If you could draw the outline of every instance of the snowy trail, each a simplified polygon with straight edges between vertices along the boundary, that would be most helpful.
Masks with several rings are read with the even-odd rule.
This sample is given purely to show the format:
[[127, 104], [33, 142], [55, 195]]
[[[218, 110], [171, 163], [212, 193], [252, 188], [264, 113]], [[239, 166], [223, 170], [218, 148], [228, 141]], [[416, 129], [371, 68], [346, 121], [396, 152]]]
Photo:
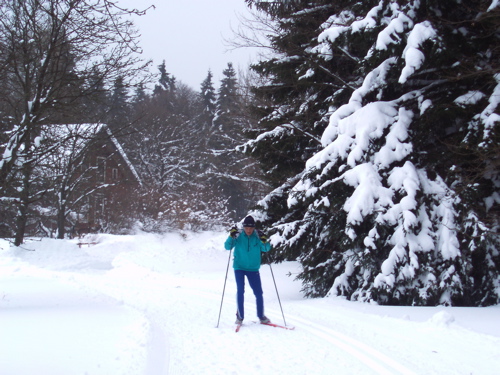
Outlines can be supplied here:
[[[249, 289], [246, 294], [246, 322], [239, 333], [234, 332], [236, 287], [232, 270], [228, 275], [219, 328], [216, 328], [227, 262], [227, 252], [221, 250], [224, 234], [191, 234], [187, 239], [176, 235], [163, 237], [148, 235], [122, 237], [104, 236], [97, 246], [79, 249], [71, 242], [50, 240], [32, 243], [35, 252], [15, 249], [0, 251], [0, 373], [4, 375], [31, 375], [41, 369], [52, 375], [105, 375], [224, 374], [351, 375], [383, 374], [392, 375], [496, 375], [500, 366], [500, 327], [500, 306], [484, 309], [385, 307], [350, 302], [334, 298], [304, 300], [300, 293], [300, 285], [286, 274], [297, 274], [297, 263], [272, 265], [287, 324], [297, 328], [291, 331], [256, 324], [254, 297]], [[267, 316], [274, 322], [283, 324], [282, 314], [269, 268], [265, 265], [261, 270]], [[30, 361], [21, 360], [29, 352]]]
[[293, 320], [300, 323], [301, 328], [333, 345], [349, 354], [356, 359], [378, 374], [391, 374], [416, 375], [416, 373], [396, 361], [373, 348], [363, 343], [353, 339], [345, 335], [328, 328], [297, 317], [292, 317]]
[[[11, 277], [7, 285], [6, 278], [0, 278], [4, 301], [12, 303], [13, 307], [2, 306], [0, 310], [0, 371], [1, 375], [36, 374], [67, 375], [69, 368], [78, 368], [83, 361], [90, 372], [97, 371], [104, 373], [123, 372], [124, 370], [141, 373], [147, 354], [145, 336], [140, 333], [148, 328], [148, 321], [138, 312], [123, 306], [117, 305], [113, 300], [97, 294], [89, 295], [80, 289], [61, 279], [38, 276]], [[13, 358], [19, 359], [12, 363]]]
[[[227, 294], [223, 306], [223, 320], [218, 329], [214, 329], [216, 322], [216, 308], [220, 303], [221, 293], [214, 290], [200, 290], [200, 283], [194, 283], [191, 278], [178, 277], [173, 286], [161, 287], [149, 292], [152, 296], [146, 297], [147, 292], [141, 294], [148, 300], [137, 303], [136, 297], [129, 301], [120, 294], [122, 283], [107, 291], [110, 295], [119, 299], [125, 298], [124, 303], [138, 309], [142, 306], [148, 306], [144, 313], [162, 333], [157, 335], [169, 338], [169, 358], [162, 359], [168, 364], [160, 367], [169, 369], [164, 373], [172, 374], [221, 373], [253, 374], [265, 368], [267, 373], [280, 373], [286, 367], [289, 374], [305, 374], [302, 365], [293, 370], [289, 370], [291, 357], [299, 364], [305, 362], [311, 363], [309, 370], [317, 374], [330, 374], [334, 367], [339, 374], [412, 374], [412, 371], [390, 372], [380, 362], [390, 363], [398, 369], [398, 365], [375, 350], [353, 340], [348, 344], [339, 339], [341, 334], [296, 316], [291, 316], [292, 320], [301, 323], [300, 330], [297, 334], [255, 324], [247, 323], [237, 335], [234, 331], [233, 319], [236, 308], [232, 275], [228, 279]], [[294, 346], [298, 349], [291, 353], [276, 352], [276, 348], [281, 348], [283, 339], [289, 341], [287, 346]], [[217, 360], [218, 353], [232, 350], [235, 359], [229, 361], [225, 355], [222, 362]], [[255, 309], [251, 293], [247, 297], [247, 309], [250, 316]], [[274, 321], [278, 321], [281, 313], [273, 309], [267, 309]], [[206, 311], [205, 317], [185, 316], [187, 312]], [[152, 339], [149, 346], [152, 351], [159, 344]], [[166, 311], [165, 306], [166, 300], [175, 301]], [[300, 346], [300, 342], [310, 342], [307, 350]], [[335, 351], [325, 344], [334, 344], [339, 350]], [[159, 294], [164, 296], [159, 304], [155, 306]], [[137, 283], [134, 288], [143, 289]], [[252, 347], [251, 355], [246, 351]], [[205, 359], [211, 357], [211, 361], [207, 363]], [[161, 374], [156, 368], [154, 374]], [[128, 286], [127, 293], [132, 291]], [[220, 286], [218, 282], [212, 286]], [[106, 282], [108, 287], [113, 284]], [[346, 354], [354, 356], [349, 358]]]

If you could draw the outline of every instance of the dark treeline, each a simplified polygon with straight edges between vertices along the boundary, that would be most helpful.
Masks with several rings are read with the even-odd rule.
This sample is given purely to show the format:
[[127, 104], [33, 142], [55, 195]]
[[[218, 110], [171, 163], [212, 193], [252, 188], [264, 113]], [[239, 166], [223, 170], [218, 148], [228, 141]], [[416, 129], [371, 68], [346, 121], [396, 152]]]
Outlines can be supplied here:
[[210, 70], [200, 86], [200, 90], [196, 91], [182, 83], [168, 73], [164, 62], [159, 67], [159, 80], [150, 94], [139, 86], [131, 97], [113, 92], [112, 115], [108, 123], [121, 142], [142, 179], [143, 185], [140, 195], [141, 208], [137, 210], [141, 222], [149, 228], [183, 228], [200, 229], [215, 225], [228, 224], [242, 217], [268, 190], [267, 185], [262, 179], [255, 161], [235, 149], [247, 139], [245, 135], [257, 123], [249, 114], [250, 98], [244, 95], [245, 89], [239, 85], [237, 75], [230, 62], [223, 72], [223, 77], [216, 91]]

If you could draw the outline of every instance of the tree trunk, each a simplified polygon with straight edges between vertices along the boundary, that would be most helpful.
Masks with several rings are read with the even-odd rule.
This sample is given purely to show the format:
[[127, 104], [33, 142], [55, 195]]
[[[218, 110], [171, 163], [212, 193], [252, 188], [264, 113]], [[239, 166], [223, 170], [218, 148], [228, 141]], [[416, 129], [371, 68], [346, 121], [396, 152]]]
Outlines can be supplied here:
[[27, 163], [23, 166], [22, 171], [23, 179], [22, 190], [20, 193], [20, 197], [19, 214], [16, 220], [16, 224], [15, 243], [14, 241], [15, 246], [20, 246], [23, 242], [25, 234], [26, 226], [28, 219], [28, 207], [30, 203], [30, 184], [31, 172], [32, 168], [30, 164]]
[[65, 235], [65, 213], [66, 207], [64, 204], [60, 204], [60, 206], [57, 215], [57, 239], [64, 239]]

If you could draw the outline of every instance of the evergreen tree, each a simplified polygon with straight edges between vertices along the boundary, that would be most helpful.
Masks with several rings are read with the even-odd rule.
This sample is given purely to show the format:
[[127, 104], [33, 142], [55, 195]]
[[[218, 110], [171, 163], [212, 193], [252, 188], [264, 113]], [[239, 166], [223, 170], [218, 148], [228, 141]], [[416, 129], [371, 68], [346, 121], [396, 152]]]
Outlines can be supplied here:
[[102, 78], [102, 74], [97, 67], [94, 67], [86, 81], [84, 83], [84, 89], [83, 91], [87, 93], [82, 99], [82, 106], [83, 108], [82, 113], [79, 117], [78, 121], [84, 121], [88, 123], [105, 123], [107, 120], [107, 116], [109, 108], [108, 92]]
[[214, 86], [212, 81], [213, 75], [209, 69], [207, 76], [201, 85], [200, 90], [200, 96], [201, 110], [200, 121], [202, 124], [202, 130], [212, 124], [215, 113], [216, 99], [216, 94]]
[[167, 72], [165, 60], [163, 60], [162, 64], [159, 65], [158, 68], [160, 72], [160, 76], [158, 82], [158, 83], [155, 87], [155, 93], [157, 93], [163, 91], [171, 91], [175, 90], [176, 80], [174, 76], [171, 76], [171, 74]]
[[170, 111], [174, 110], [175, 95], [176, 89], [176, 78], [166, 71], [166, 67], [165, 60], [163, 60], [162, 64], [159, 65], [158, 68], [160, 74], [157, 85], [155, 85], [153, 96], [157, 97], [161, 97]]
[[126, 128], [128, 128], [127, 124], [129, 123], [130, 109], [128, 89], [124, 83], [124, 78], [121, 76], [114, 81], [113, 88], [110, 95], [109, 102], [108, 125], [113, 132], [122, 131]]
[[[299, 174], [300, 164], [284, 173], [277, 189], [262, 201], [262, 217], [277, 233], [272, 240], [281, 258], [299, 257], [303, 270], [300, 275], [307, 296], [343, 295], [350, 299], [388, 304], [433, 305], [488, 305], [500, 302], [499, 210], [500, 180], [498, 173], [499, 147], [499, 37], [500, 14], [497, 3], [477, 1], [410, 1], [403, 4], [394, 0], [360, 2], [292, 1], [267, 9], [280, 25], [290, 22], [300, 29], [305, 17], [320, 8], [324, 14], [324, 24], [304, 26], [318, 37], [296, 45], [297, 50], [285, 48], [283, 61], [294, 61], [308, 55], [302, 65], [307, 80], [325, 73], [323, 87], [330, 85], [329, 97], [313, 109], [307, 100], [303, 100], [304, 115], [311, 115], [331, 108], [328, 125], [321, 135], [321, 149], [310, 156]], [[280, 137], [287, 123], [269, 121], [269, 115], [262, 120], [270, 129], [247, 147], [264, 159], [266, 146], [278, 149]], [[289, 83], [285, 70], [272, 72], [275, 87]], [[288, 108], [289, 99], [274, 95], [275, 108]], [[289, 41], [292, 28], [283, 27], [283, 33], [272, 42]], [[279, 58], [262, 63], [274, 67]], [[272, 170], [267, 157], [263, 165]], [[288, 86], [291, 91], [296, 95], [297, 88]]]
[[[199, 96], [199, 113], [195, 121], [195, 128], [198, 134], [193, 134], [193, 138], [196, 143], [193, 152], [195, 152], [198, 162], [195, 169], [195, 176], [196, 181], [199, 185], [199, 194], [203, 196], [203, 202], [210, 206], [215, 208], [224, 198], [220, 197], [218, 189], [214, 188], [214, 181], [213, 177], [214, 171], [218, 171], [217, 159], [213, 154], [208, 145], [213, 131], [213, 121], [215, 113], [216, 99], [216, 93], [212, 81], [213, 75], [209, 69], [207, 76], [201, 84]], [[220, 210], [215, 210], [215, 212], [220, 212]]]
[[144, 104], [148, 99], [148, 93], [147, 95], [143, 82], [139, 83], [135, 89], [134, 95], [132, 101], [133, 105], [135, 106], [139, 106]]
[[[326, 0], [310, 2], [250, 2], [269, 14], [276, 24], [274, 28], [280, 32], [271, 38], [270, 43], [275, 55], [271, 58], [251, 67], [263, 77], [265, 83], [254, 88], [257, 104], [253, 110], [260, 119], [257, 141], [251, 141], [246, 144], [245, 151], [250, 155], [258, 159], [268, 181], [275, 190], [262, 201], [263, 211], [259, 216], [266, 226], [271, 226], [281, 220], [285, 222], [292, 219], [296, 214], [301, 216], [301, 211], [287, 206], [288, 193], [301, 176], [307, 160], [321, 149], [321, 134], [326, 127], [331, 113], [332, 93], [335, 89], [349, 90], [349, 86], [343, 82], [348, 78], [341, 78], [335, 68], [340, 69], [344, 75], [351, 75], [354, 81], [354, 63], [351, 57], [339, 54], [334, 62], [325, 63], [314, 50], [317, 45], [318, 30], [329, 17], [338, 7]], [[277, 258], [294, 260], [302, 253], [299, 246], [281, 251]], [[349, 94], [339, 90], [337, 96], [344, 97]]]
[[209, 144], [215, 150], [219, 150], [231, 148], [238, 144], [238, 135], [241, 131], [241, 124], [238, 115], [238, 109], [240, 105], [238, 91], [236, 73], [233, 67], [232, 63], [228, 63], [227, 68], [222, 71], [223, 75], [218, 92], [216, 103], [216, 107]]
[[211, 186], [222, 199], [226, 201], [233, 220], [240, 218], [246, 214], [249, 207], [249, 198], [253, 191], [248, 185], [245, 174], [250, 173], [245, 170], [248, 161], [235, 149], [245, 141], [244, 131], [247, 124], [241, 116], [241, 108], [242, 104], [238, 88], [238, 81], [232, 63], [228, 63], [227, 68], [223, 70], [223, 75], [217, 95], [213, 120], [207, 138], [206, 160], [208, 164], [204, 175], [205, 183]]

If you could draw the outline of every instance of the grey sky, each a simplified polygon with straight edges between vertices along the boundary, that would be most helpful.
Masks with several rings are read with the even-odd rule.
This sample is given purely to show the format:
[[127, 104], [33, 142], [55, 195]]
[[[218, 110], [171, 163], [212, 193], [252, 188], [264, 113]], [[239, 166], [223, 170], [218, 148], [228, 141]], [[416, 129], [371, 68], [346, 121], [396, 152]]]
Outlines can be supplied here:
[[[227, 51], [229, 47], [224, 45], [224, 38], [230, 39], [233, 34], [230, 28], [237, 29], [239, 22], [237, 16], [249, 12], [243, 0], [143, 0], [140, 7], [146, 7], [151, 4], [155, 4], [156, 9], [152, 9], [144, 16], [135, 18], [134, 22], [142, 34], [141, 43], [144, 51], [143, 58], [153, 60], [152, 72], [157, 72], [157, 66], [165, 59], [167, 72], [171, 73], [179, 80], [198, 90], [210, 68], [214, 76], [214, 85], [218, 87], [223, 70], [227, 66], [227, 62], [232, 62], [236, 70], [246, 67], [251, 60], [253, 53], [248, 49], [240, 49], [232, 51]], [[137, 7], [137, 2], [132, 0], [120, 0], [120, 3]]]

